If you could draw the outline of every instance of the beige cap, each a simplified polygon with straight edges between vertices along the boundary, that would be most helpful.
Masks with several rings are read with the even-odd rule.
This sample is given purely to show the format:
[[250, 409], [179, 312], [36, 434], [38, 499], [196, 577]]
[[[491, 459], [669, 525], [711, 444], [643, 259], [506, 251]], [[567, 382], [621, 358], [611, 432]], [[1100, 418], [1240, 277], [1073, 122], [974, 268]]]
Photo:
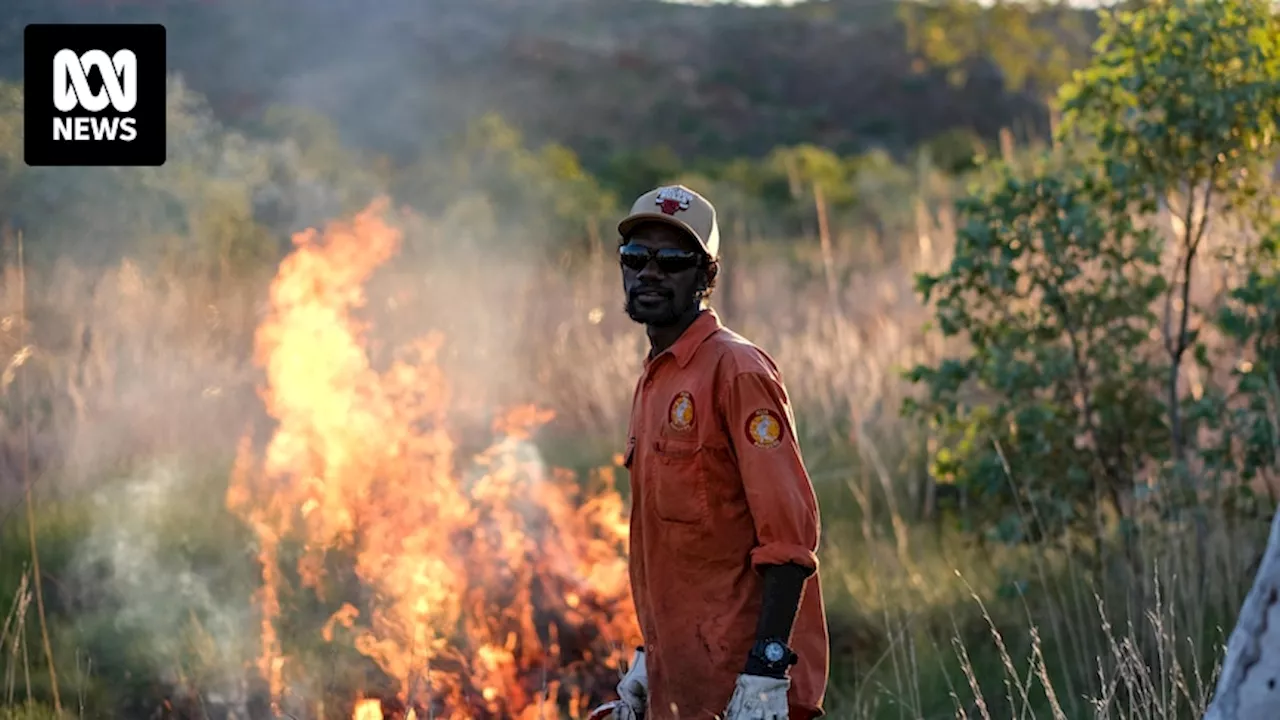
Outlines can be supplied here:
[[634, 202], [629, 215], [618, 224], [618, 231], [624, 238], [637, 225], [646, 221], [666, 223], [684, 230], [694, 236], [704, 251], [713, 259], [718, 256], [719, 242], [719, 230], [714, 206], [701, 195], [682, 185], [658, 187], [643, 195]]

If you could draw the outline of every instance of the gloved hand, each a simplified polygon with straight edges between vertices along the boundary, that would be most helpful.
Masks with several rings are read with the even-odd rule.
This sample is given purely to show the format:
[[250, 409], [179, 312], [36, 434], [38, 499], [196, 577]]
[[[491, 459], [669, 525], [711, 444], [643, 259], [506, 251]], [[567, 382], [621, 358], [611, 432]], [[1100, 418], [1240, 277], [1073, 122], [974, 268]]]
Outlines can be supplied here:
[[586, 720], [617, 720], [618, 716], [618, 708], [625, 705], [619, 700], [614, 700], [599, 706], [592, 710], [588, 715]]
[[645, 653], [641, 650], [637, 650], [634, 655], [629, 669], [617, 686], [617, 692], [622, 703], [615, 711], [613, 720], [638, 720], [644, 717], [647, 709], [648, 687], [648, 681], [645, 663]]
[[734, 692], [725, 711], [723, 720], [788, 720], [789, 714], [787, 694], [790, 686], [790, 678], [776, 678], [742, 674], [736, 680]]

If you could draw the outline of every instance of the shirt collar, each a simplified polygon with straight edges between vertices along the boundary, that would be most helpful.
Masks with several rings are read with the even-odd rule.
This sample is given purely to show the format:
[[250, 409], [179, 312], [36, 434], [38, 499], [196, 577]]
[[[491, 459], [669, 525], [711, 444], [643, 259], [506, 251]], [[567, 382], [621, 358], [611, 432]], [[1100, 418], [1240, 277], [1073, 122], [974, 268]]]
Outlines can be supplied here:
[[646, 367], [651, 365], [664, 355], [671, 354], [681, 368], [686, 367], [701, 344], [713, 334], [722, 328], [721, 320], [713, 309], [707, 308], [701, 312], [691, 325], [680, 335], [673, 345], [658, 355], [646, 360]]

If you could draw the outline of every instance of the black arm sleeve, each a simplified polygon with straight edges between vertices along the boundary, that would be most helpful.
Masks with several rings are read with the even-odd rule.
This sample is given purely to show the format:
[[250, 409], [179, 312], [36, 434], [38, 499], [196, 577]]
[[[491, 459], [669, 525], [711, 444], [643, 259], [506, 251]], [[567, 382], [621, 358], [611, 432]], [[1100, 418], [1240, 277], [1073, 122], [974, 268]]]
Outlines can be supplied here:
[[[756, 636], [757, 641], [779, 639], [788, 643], [806, 581], [811, 571], [799, 565], [789, 564], [762, 567], [763, 587], [762, 610], [758, 621]], [[748, 657], [744, 674], [765, 675], [770, 673], [757, 666], [753, 658]]]

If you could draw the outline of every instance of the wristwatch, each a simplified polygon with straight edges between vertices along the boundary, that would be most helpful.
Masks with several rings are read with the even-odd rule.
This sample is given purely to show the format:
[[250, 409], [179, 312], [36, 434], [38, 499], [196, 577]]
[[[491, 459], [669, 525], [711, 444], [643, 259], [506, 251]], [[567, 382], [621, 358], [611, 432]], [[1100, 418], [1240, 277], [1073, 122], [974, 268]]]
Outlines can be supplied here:
[[784, 676], [788, 668], [798, 662], [798, 657], [795, 652], [780, 639], [766, 639], [755, 644], [751, 650], [750, 655], [751, 664], [771, 675]]

